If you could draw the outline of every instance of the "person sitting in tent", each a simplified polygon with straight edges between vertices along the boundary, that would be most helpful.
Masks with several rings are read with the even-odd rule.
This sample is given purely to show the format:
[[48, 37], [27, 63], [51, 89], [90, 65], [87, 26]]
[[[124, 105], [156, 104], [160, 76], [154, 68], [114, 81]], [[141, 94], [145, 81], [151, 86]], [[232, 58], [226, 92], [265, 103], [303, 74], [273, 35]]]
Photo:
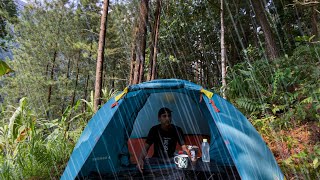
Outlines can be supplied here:
[[158, 112], [158, 119], [160, 123], [159, 125], [153, 126], [150, 130], [148, 134], [148, 136], [145, 142], [145, 146], [142, 150], [141, 154], [138, 160], [137, 165], [138, 169], [142, 172], [144, 164], [144, 160], [148, 152], [148, 151], [152, 144], [154, 144], [154, 152], [153, 157], [168, 159], [166, 158], [172, 158], [174, 155], [175, 150], [177, 142], [178, 142], [180, 146], [181, 146], [183, 151], [187, 152], [189, 156], [189, 153], [185, 144], [183, 132], [181, 128], [172, 124], [171, 123], [171, 112], [172, 112], [169, 108], [163, 107]]

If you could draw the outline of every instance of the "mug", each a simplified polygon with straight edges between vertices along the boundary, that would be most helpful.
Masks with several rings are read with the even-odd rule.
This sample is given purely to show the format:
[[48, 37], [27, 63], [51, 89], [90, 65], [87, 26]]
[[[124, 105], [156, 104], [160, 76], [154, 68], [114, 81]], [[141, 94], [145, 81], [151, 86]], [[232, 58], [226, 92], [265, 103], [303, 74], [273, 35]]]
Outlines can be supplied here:
[[184, 154], [180, 154], [182, 155], [175, 156], [174, 159], [175, 164], [177, 164], [178, 168], [187, 168], [188, 166], [188, 155]]

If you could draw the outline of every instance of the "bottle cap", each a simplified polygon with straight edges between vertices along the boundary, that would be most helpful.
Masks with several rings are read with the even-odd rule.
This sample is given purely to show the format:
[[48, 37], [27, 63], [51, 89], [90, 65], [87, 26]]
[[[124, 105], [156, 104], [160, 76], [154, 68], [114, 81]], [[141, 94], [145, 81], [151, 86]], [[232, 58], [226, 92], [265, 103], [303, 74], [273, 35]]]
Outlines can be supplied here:
[[207, 142], [207, 139], [203, 139], [203, 142]]

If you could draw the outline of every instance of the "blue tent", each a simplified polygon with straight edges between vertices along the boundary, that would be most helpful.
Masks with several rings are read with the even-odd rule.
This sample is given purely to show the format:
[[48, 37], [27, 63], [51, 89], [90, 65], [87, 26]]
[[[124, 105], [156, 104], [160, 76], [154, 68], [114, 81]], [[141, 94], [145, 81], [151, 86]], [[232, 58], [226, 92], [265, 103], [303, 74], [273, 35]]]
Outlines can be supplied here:
[[165, 79], [163, 80], [155, 80], [127, 87], [122, 93], [108, 101], [94, 116], [88, 123], [76, 145], [61, 179], [66, 180], [75, 179], [88, 176], [90, 172], [95, 172], [100, 174], [107, 173], [115, 173], [120, 170], [123, 165], [129, 163], [127, 155], [128, 153], [127, 140], [130, 138], [146, 137], [149, 130], [152, 126], [157, 124], [157, 111], [162, 107], [168, 107], [173, 111], [172, 116], [173, 123], [179, 126], [183, 129], [185, 134], [204, 134], [210, 136], [210, 156], [211, 160], [220, 165], [231, 166], [235, 166], [238, 173], [241, 179], [285, 179], [273, 155], [262, 138], [251, 124], [241, 112], [226, 100], [215, 94], [195, 84], [188, 81], [176, 79]]

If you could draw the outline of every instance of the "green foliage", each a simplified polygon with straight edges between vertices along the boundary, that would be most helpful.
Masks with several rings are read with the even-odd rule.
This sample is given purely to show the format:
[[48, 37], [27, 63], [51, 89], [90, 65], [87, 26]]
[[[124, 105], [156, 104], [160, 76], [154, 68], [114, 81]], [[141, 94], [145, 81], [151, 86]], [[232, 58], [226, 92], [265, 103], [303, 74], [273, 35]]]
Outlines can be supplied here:
[[261, 59], [264, 55], [265, 52], [260, 48], [256, 47], [251, 44], [249, 44], [248, 47], [243, 50], [242, 51], [242, 56], [244, 56], [247, 61], [251, 62], [255, 60], [256, 59]]
[[[297, 176], [297, 178], [308, 179], [316, 179], [319, 177], [318, 174], [320, 170], [319, 162], [320, 154], [320, 145], [316, 145], [313, 149], [313, 151], [311, 152], [307, 152], [309, 151], [305, 150], [293, 155], [286, 159], [281, 162], [281, 168], [286, 172], [294, 173], [294, 176]], [[294, 170], [293, 172], [291, 171]]]
[[238, 98], [240, 99], [236, 99], [236, 102], [239, 106], [240, 107], [244, 108], [246, 111], [251, 112], [256, 111], [259, 107], [259, 106], [258, 102], [256, 102], [250, 99], [244, 98]]
[[260, 119], [253, 116], [252, 115], [252, 119], [254, 119], [254, 121], [252, 122], [254, 126], [258, 129], [260, 134], [267, 135], [271, 133], [272, 131], [272, 121], [273, 123], [276, 117], [274, 116], [268, 116]]
[[102, 99], [105, 103], [106, 102], [110, 99], [114, 97], [118, 94], [118, 91], [114, 89], [107, 90], [109, 89], [107, 88], [103, 88], [102, 91]]
[[319, 88], [317, 84], [319, 84], [320, 75], [318, 70], [320, 65], [316, 60], [318, 56], [317, 53], [320, 52], [320, 48], [316, 46], [303, 46], [298, 48], [297, 48], [291, 57], [284, 57], [276, 60], [270, 64], [269, 62], [262, 60], [251, 63], [247, 62], [236, 65], [230, 70], [227, 90], [229, 98], [234, 100], [239, 107], [250, 113], [257, 111], [270, 113], [276, 115], [285, 119], [289, 117], [293, 118], [292, 115], [293, 112], [298, 121], [304, 119], [313, 120], [317, 119], [316, 115], [317, 105], [319, 102]]
[[17, 8], [15, 2], [12, 0], [0, 0], [0, 48], [7, 50], [8, 46], [8, 41], [12, 41], [10, 40], [13, 38], [13, 34], [10, 25], [16, 23], [17, 21]]
[[[16, 108], [8, 107], [6, 111], [2, 113], [3, 118], [3, 122], [0, 123], [0, 145], [1, 149], [0, 158], [0, 179], [9, 179], [34, 178], [38, 179], [59, 178], [65, 166], [73, 147], [79, 136], [85, 124], [81, 121], [87, 122], [86, 116], [79, 114], [70, 117], [72, 111], [76, 110], [79, 106], [79, 103], [74, 107], [66, 109], [61, 118], [51, 121], [44, 119], [38, 118], [30, 108], [26, 98], [20, 99], [20, 106]], [[70, 123], [73, 122], [73, 126], [70, 129]]]
[[[219, 23], [217, 20], [219, 17], [219, 13], [214, 9], [215, 4], [208, 1], [179, 0], [175, 1], [166, 1], [163, 5], [160, 21], [159, 39], [158, 70], [158, 78], [178, 78], [191, 80], [200, 84], [196, 78], [197, 71], [194, 66], [195, 62], [201, 62], [201, 64], [207, 71], [208, 77], [216, 78], [214, 72], [218, 68], [216, 64], [218, 60], [216, 53], [219, 52], [219, 48], [220, 44], [218, 40], [219, 28]], [[203, 83], [204, 87], [208, 84]]]
[[11, 72], [14, 72], [4, 61], [0, 60], [0, 76], [7, 74]]
[[[60, 177], [66, 165], [72, 150], [82, 131], [88, 121], [94, 114], [91, 108], [93, 100], [93, 92], [91, 92], [91, 101], [89, 101], [77, 101], [73, 107], [68, 106], [64, 111], [61, 117], [53, 120], [49, 120], [38, 117], [30, 107], [30, 103], [27, 102], [27, 98], [22, 98], [17, 108], [11, 106], [3, 107], [3, 111], [1, 111], [0, 116], [3, 120], [0, 124], [0, 179], [19, 179], [23, 178], [48, 179], [55, 179]], [[111, 89], [103, 88], [103, 98], [106, 101], [115, 96], [118, 91]], [[81, 102], [87, 102], [87, 111], [79, 113], [77, 109], [81, 108]]]
[[89, 112], [93, 114], [94, 112], [94, 103], [93, 105], [94, 101], [94, 93], [95, 92], [91, 91], [90, 96], [90, 100], [86, 101], [88, 100], [82, 99], [80, 100], [83, 101], [89, 109], [88, 110]]
[[[114, 97], [118, 94], [118, 91], [113, 89], [103, 88], [102, 91], [102, 100], [103, 104], [109, 100], [110, 99]], [[93, 109], [93, 105], [94, 101], [93, 102], [94, 97], [94, 93], [95, 92], [91, 91], [89, 100], [81, 99], [82, 102], [85, 103], [88, 108], [86, 112], [89, 116], [94, 114], [95, 113]]]
[[[228, 97], [241, 109], [247, 114], [252, 123], [268, 142], [274, 143], [278, 143], [278, 147], [284, 148], [282, 153], [292, 153], [290, 157], [279, 161], [281, 168], [286, 176], [307, 179], [316, 179], [319, 171], [319, 160], [320, 154], [319, 147], [319, 143], [312, 150], [306, 149], [297, 153], [293, 153], [292, 150], [303, 142], [297, 140], [289, 135], [285, 136], [278, 134], [274, 137], [277, 132], [297, 128], [301, 123], [312, 122], [318, 122], [320, 108], [319, 104], [320, 90], [319, 86], [320, 82], [320, 67], [319, 60], [320, 46], [300, 46], [293, 52], [291, 57], [287, 55], [271, 62], [268, 62], [263, 59], [251, 63], [247, 62], [238, 64], [229, 70], [228, 89], [227, 88]], [[280, 144], [286, 144], [287, 150]]]
[[[14, 24], [16, 46], [13, 50], [15, 60], [6, 62], [15, 70], [14, 76], [1, 77], [0, 87], [1, 103], [0, 121], [0, 179], [52, 179], [59, 178], [73, 146], [93, 112], [92, 108], [95, 73], [95, 63], [97, 56], [101, 1], [95, 0], [83, 0], [71, 2], [66, 0], [46, 1], [34, 1], [26, 6], [19, 14], [19, 22], [17, 21], [15, 6], [12, 0], [2, 0], [0, 4], [0, 43], [13, 39], [7, 25]], [[228, 98], [244, 111], [263, 136], [271, 139], [272, 132], [291, 128], [302, 123], [319, 120], [319, 91], [319, 45], [309, 45], [316, 37], [311, 34], [310, 11], [298, 9], [287, 6], [291, 1], [284, 1], [270, 1], [266, 7], [269, 21], [277, 30], [278, 45], [286, 55], [272, 62], [265, 58], [263, 34], [253, 30], [256, 26], [252, 16], [250, 3], [243, 1], [225, 4], [226, 44], [228, 55]], [[220, 21], [220, 6], [212, 1], [176, 0], [174, 1], [164, 1], [161, 10], [158, 57], [157, 67], [159, 78], [180, 78], [190, 80], [219, 92], [220, 76]], [[102, 101], [105, 102], [118, 92], [112, 89], [122, 89], [127, 86], [131, 44], [134, 34], [132, 30], [139, 15], [138, 6], [139, 1], [119, 1], [110, 4], [107, 27], [104, 69], [103, 94]], [[319, 162], [318, 154], [309, 155], [305, 152], [295, 157], [310, 163], [302, 165], [308, 169], [313, 167], [317, 170]], [[283, 139], [290, 148], [297, 144], [295, 139], [288, 137]], [[150, 1], [150, 23], [152, 25], [155, 1]], [[289, 164], [284, 166], [285, 174], [295, 168]], [[147, 58], [150, 51], [147, 47]], [[145, 68], [149, 63], [147, 59]]]
[[[76, 5], [71, 3], [66, 6], [66, 1], [57, 1], [44, 3], [38, 2], [31, 3], [24, 7], [24, 10], [20, 12], [20, 21], [15, 26], [15, 42], [20, 45], [13, 49], [14, 60], [6, 63], [15, 70], [14, 76], [8, 76], [2, 79], [0, 91], [1, 96], [4, 100], [3, 104], [17, 105], [18, 99], [23, 97], [27, 97], [32, 105], [33, 110], [43, 117], [53, 119], [61, 117], [68, 106], [74, 106], [75, 102], [81, 99], [88, 100], [90, 92], [94, 87], [95, 73], [98, 44], [98, 38], [100, 15], [101, 8], [98, 1], [81, 1]], [[126, 79], [129, 69], [128, 56], [130, 43], [125, 42], [130, 40], [130, 35], [128, 35], [130, 22], [123, 22], [123, 19], [129, 19], [131, 15], [120, 12], [126, 10], [126, 6], [120, 4], [111, 6], [112, 11], [108, 15], [108, 30], [106, 36], [106, 40], [107, 46], [104, 67], [104, 74], [103, 87], [122, 89], [126, 86]], [[82, 108], [76, 109], [77, 113], [84, 110], [86, 105], [82, 104]], [[123, 39], [123, 37], [128, 37], [128, 39]]]

